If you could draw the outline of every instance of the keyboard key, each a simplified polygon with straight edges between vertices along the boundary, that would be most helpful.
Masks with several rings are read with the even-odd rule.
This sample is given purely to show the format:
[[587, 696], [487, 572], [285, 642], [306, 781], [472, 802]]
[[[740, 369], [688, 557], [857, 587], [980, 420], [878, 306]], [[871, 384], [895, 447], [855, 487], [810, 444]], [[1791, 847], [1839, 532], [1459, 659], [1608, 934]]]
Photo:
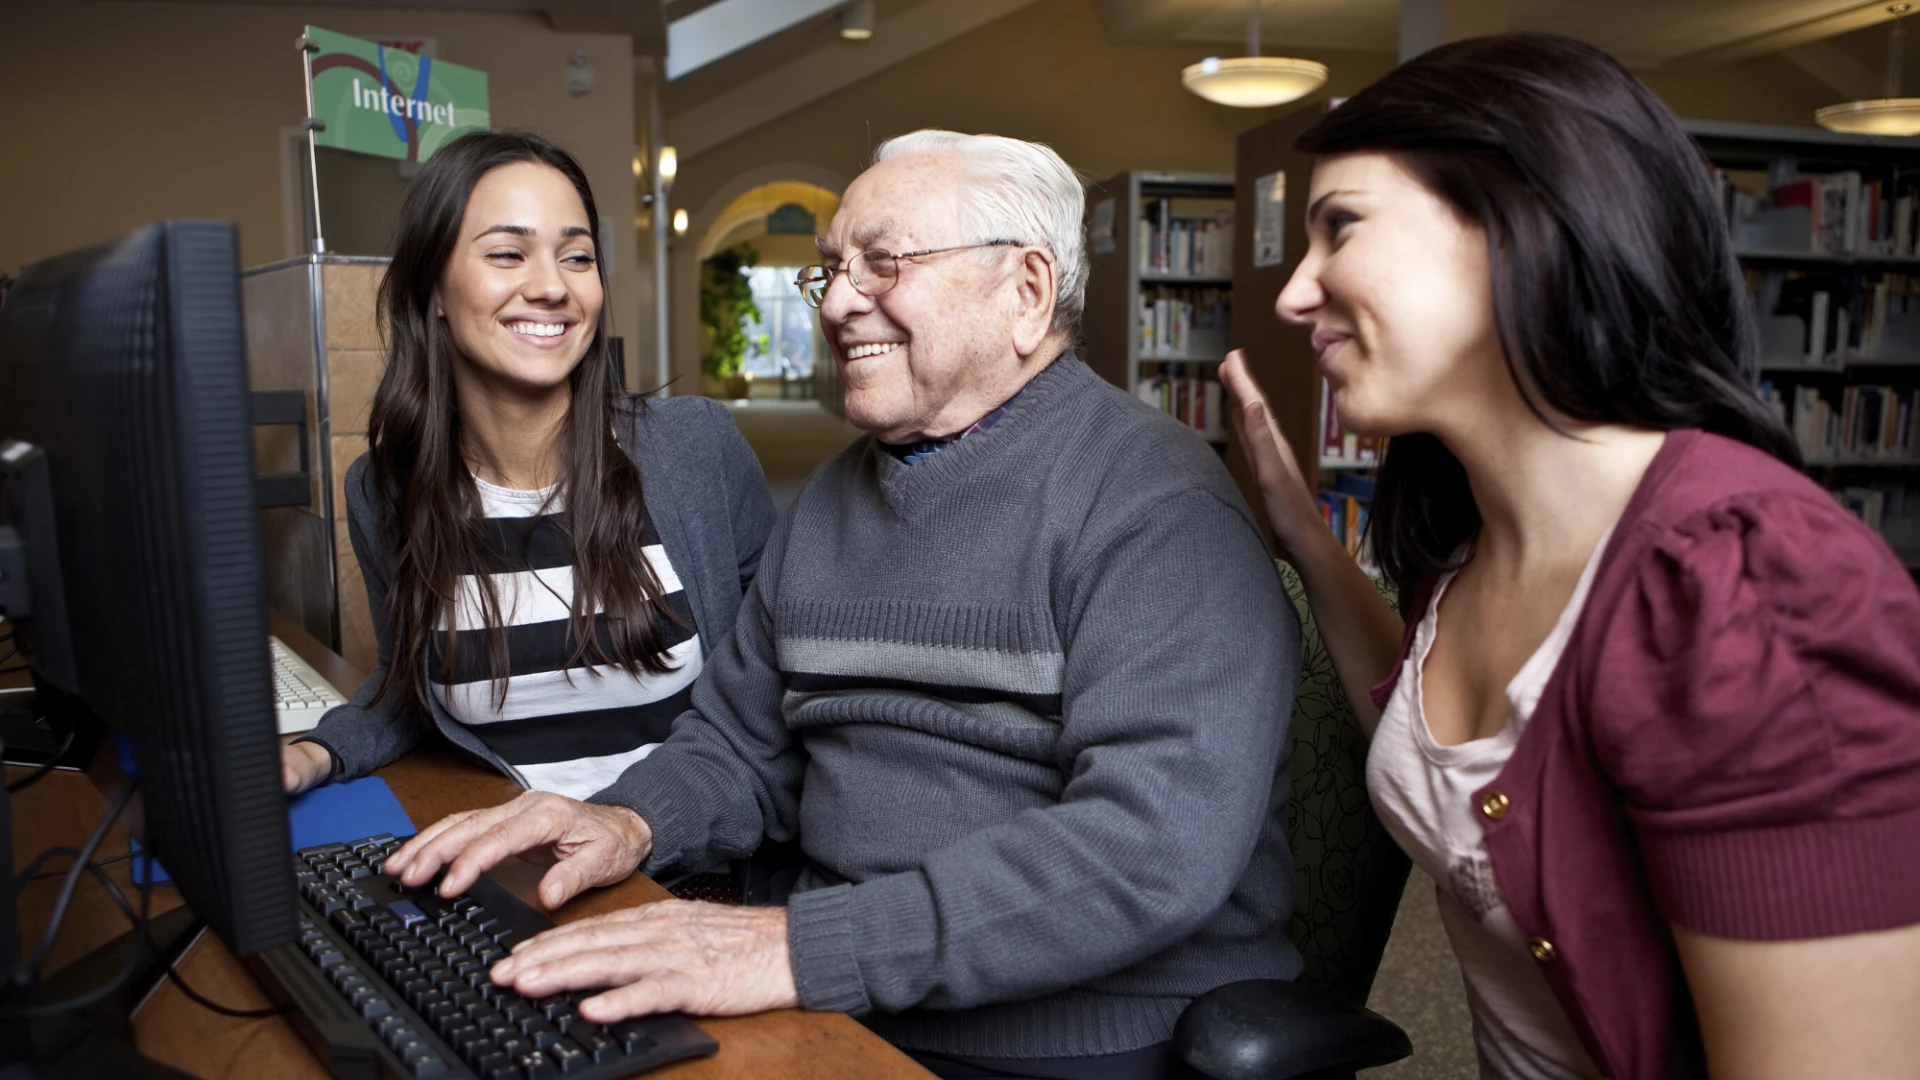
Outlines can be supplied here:
[[541, 1015], [550, 1020], [564, 1013], [571, 1013], [573, 1009], [573, 1002], [564, 994], [556, 994], [536, 1001], [534, 1007]]
[[523, 1080], [523, 1073], [517, 1064], [513, 1060], [509, 1059], [502, 1064], [497, 1065], [483, 1072], [483, 1076], [488, 1080]]
[[544, 1053], [533, 1052], [519, 1056], [517, 1060], [527, 1080], [558, 1080], [560, 1075], [558, 1067]]
[[525, 1039], [512, 1030], [508, 1029], [506, 1038], [495, 1038], [496, 1045], [500, 1051], [516, 1059], [526, 1054], [536, 1052], [530, 1040]]
[[448, 1074], [448, 1065], [444, 1059], [436, 1054], [415, 1060], [410, 1063], [411, 1076], [418, 1080], [430, 1080]]
[[629, 1021], [613, 1026], [608, 1033], [619, 1042], [628, 1054], [637, 1054], [646, 1052], [654, 1048], [655, 1042], [647, 1032], [643, 1024], [635, 1021]]
[[394, 1009], [392, 1003], [383, 997], [376, 997], [360, 1005], [360, 1013], [362, 1017], [370, 1020], [393, 1015]]
[[621, 1044], [602, 1031], [573, 1037], [595, 1063], [603, 1063], [621, 1056], [622, 1051]]
[[324, 971], [345, 963], [345, 956], [338, 948], [329, 947], [316, 958], [316, 962]]
[[576, 1074], [584, 1070], [592, 1061], [579, 1045], [569, 1039], [562, 1037], [545, 1049], [547, 1053], [564, 1075]]

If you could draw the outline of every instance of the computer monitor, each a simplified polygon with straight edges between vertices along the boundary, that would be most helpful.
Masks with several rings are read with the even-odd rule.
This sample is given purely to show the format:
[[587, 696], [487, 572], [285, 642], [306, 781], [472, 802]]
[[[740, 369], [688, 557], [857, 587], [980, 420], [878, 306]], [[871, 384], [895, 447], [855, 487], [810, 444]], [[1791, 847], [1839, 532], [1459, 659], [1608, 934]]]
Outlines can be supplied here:
[[[26, 267], [0, 310], [0, 605], [32, 670], [38, 707], [57, 727], [122, 733], [131, 741], [147, 842], [193, 911], [243, 957], [294, 940], [298, 916], [273, 705], [235, 229], [230, 223], [176, 221], [145, 227], [117, 241]], [[5, 924], [0, 947], [11, 953], [17, 930]]]

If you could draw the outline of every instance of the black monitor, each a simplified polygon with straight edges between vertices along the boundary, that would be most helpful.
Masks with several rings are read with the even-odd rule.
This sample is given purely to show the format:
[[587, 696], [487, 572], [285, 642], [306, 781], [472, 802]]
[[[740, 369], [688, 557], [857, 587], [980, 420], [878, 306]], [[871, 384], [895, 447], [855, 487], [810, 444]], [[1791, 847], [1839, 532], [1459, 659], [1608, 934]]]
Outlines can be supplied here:
[[[0, 611], [15, 628], [16, 646], [32, 668], [38, 710], [62, 731], [121, 733], [131, 742], [147, 841], [193, 911], [243, 957], [295, 939], [297, 905], [273, 704], [235, 230], [229, 223], [166, 221], [108, 244], [27, 266], [0, 309]], [[8, 918], [0, 928], [0, 959], [11, 953], [18, 934]]]

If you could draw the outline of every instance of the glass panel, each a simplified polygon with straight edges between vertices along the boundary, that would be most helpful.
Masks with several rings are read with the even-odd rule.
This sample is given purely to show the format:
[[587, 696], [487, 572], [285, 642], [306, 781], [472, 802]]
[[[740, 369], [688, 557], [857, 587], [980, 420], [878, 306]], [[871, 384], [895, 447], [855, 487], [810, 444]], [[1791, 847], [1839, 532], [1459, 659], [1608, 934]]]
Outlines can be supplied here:
[[746, 271], [755, 301], [761, 312], [761, 319], [747, 321], [744, 328], [750, 338], [744, 367], [755, 379], [802, 380], [811, 379], [815, 356], [823, 355], [815, 310], [807, 305], [792, 283], [800, 271], [798, 266], [760, 266]]

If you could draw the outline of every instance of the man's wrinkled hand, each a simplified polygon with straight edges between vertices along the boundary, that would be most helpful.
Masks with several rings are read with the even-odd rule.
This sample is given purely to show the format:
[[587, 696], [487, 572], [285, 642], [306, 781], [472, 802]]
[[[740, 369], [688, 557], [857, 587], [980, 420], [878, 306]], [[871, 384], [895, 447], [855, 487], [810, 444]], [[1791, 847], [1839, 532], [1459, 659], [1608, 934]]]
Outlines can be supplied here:
[[491, 980], [531, 999], [571, 990], [612, 987], [581, 1002], [578, 1012], [589, 1021], [606, 1024], [630, 1017], [675, 1011], [707, 1016], [739, 1015], [799, 1005], [787, 942], [786, 908], [752, 908], [683, 901], [662, 901], [564, 925], [516, 945], [513, 954], [490, 969]]
[[447, 872], [438, 892], [447, 898], [464, 893], [478, 877], [510, 856], [519, 855], [551, 867], [542, 879], [538, 892], [541, 903], [552, 910], [587, 889], [625, 880], [651, 851], [651, 831], [639, 815], [626, 808], [588, 804], [549, 793], [528, 791], [507, 804], [489, 809], [453, 814], [424, 830], [386, 860], [385, 871], [407, 886], [423, 886], [444, 866]]

